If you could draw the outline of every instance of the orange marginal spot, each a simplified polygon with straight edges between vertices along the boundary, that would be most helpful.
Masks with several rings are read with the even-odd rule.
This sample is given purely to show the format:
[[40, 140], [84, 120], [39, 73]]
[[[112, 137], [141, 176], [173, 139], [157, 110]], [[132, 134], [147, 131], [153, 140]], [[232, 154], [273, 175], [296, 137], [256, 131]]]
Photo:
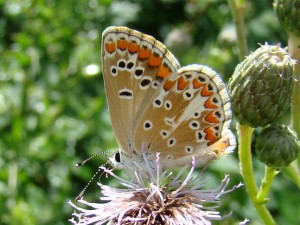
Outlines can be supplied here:
[[198, 79], [194, 78], [196, 79], [193, 79], [192, 84], [193, 84], [193, 88], [196, 89], [200, 88], [201, 86], [205, 85], [205, 83], [201, 83]]
[[215, 144], [214, 144], [213, 148], [215, 152], [218, 156], [222, 154], [224, 151], [229, 145], [227, 138], [223, 137], [224, 138], [219, 139], [217, 143]]
[[165, 91], [169, 91], [174, 85], [176, 81], [174, 80], [169, 80], [166, 82], [165, 83], [163, 86], [163, 87]]
[[205, 139], [210, 141], [209, 142], [208, 144], [210, 145], [214, 143], [214, 142], [218, 140], [218, 138], [215, 133], [215, 131], [213, 127], [208, 127], [204, 129], [204, 131], [206, 134]]
[[106, 51], [111, 54], [111, 53], [115, 52], [116, 48], [115, 43], [113, 42], [109, 42], [111, 43], [106, 43], [105, 46]]
[[205, 116], [205, 121], [212, 123], [214, 123], [214, 124], [219, 122], [218, 118], [215, 117], [214, 112], [215, 111], [212, 111]]
[[147, 59], [149, 58], [151, 54], [151, 50], [147, 48], [140, 48], [138, 52], [138, 58], [144, 60], [142, 59]]
[[138, 52], [140, 46], [138, 44], [130, 42], [129, 44], [128, 42], [128, 49], [129, 53], [133, 54], [134, 53]]
[[181, 76], [180, 78], [179, 76], [177, 88], [178, 90], [182, 90], [188, 86], [189, 82], [189, 81], [186, 80], [185, 77]]
[[206, 108], [215, 109], [219, 107], [212, 102], [212, 97], [211, 97], [209, 98], [205, 101], [204, 105]]
[[126, 40], [120, 39], [117, 41], [117, 48], [121, 50], [126, 50], [128, 43]]
[[156, 67], [160, 65], [162, 61], [162, 58], [158, 56], [158, 55], [154, 53], [154, 54], [152, 53], [150, 57], [148, 62], [149, 66]]
[[206, 85], [208, 84], [204, 85], [201, 91], [201, 96], [209, 96], [213, 95], [214, 92], [213, 91], [209, 91], [208, 89], [208, 85]]
[[[207, 143], [208, 145], [209, 146], [217, 142], [219, 139], [217, 137], [217, 139], [210, 141]], [[218, 152], [216, 149], [215, 152], [217, 151]], [[219, 150], [221, 150], [220, 148]]]
[[[161, 77], [164, 79], [167, 79], [165, 78], [169, 77], [172, 72], [170, 68], [166, 65], [165, 64], [161, 64], [161, 65], [158, 70], [156, 76]], [[173, 85], [175, 82], [174, 80]]]

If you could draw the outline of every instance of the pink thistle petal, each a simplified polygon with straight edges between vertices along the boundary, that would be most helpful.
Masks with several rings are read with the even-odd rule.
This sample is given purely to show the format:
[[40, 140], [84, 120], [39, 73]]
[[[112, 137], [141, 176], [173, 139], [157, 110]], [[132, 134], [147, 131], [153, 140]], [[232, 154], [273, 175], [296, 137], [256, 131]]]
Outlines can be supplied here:
[[[112, 170], [102, 167], [105, 173], [115, 178], [123, 188], [116, 188], [101, 184], [98, 184], [101, 189], [102, 197], [100, 197], [100, 203], [91, 203], [81, 199], [78, 202], [91, 208], [87, 209], [80, 207], [69, 201], [70, 205], [80, 213], [74, 212], [73, 217], [70, 222], [77, 225], [87, 225], [94, 224], [98, 225], [105, 224], [113, 225], [118, 224], [161, 224], [166, 223], [171, 225], [190, 224], [201, 224], [210, 225], [213, 220], [221, 220], [231, 215], [231, 212], [222, 217], [217, 210], [221, 204], [221, 196], [230, 192], [242, 186], [242, 184], [235, 185], [230, 189], [226, 189], [229, 183], [229, 176], [226, 175], [219, 186], [215, 189], [202, 189], [208, 179], [200, 180], [199, 174], [195, 172], [194, 158], [189, 171], [187, 166], [183, 168], [175, 175], [167, 171], [161, 171], [159, 160], [159, 154], [157, 154], [155, 164], [156, 168], [152, 168], [148, 162], [144, 163], [147, 165], [148, 174], [131, 171], [134, 175], [131, 181], [126, 180], [116, 175]], [[146, 161], [148, 157], [143, 157]], [[125, 168], [129, 170], [133, 168]]]

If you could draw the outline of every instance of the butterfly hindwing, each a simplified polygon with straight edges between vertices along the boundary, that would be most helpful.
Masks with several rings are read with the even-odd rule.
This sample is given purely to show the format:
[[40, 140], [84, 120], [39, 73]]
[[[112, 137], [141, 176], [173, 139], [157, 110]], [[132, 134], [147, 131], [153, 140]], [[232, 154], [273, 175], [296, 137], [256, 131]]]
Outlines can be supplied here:
[[191, 162], [191, 157], [194, 156], [198, 164], [203, 164], [222, 155], [231, 151], [235, 145], [235, 140], [233, 135], [229, 129], [231, 118], [230, 104], [228, 95], [224, 84], [219, 76], [216, 72], [205, 66], [199, 65], [191, 65], [179, 69], [177, 73], [165, 80], [160, 89], [156, 91], [139, 120], [134, 132], [134, 148], [139, 151], [143, 147], [145, 152], [152, 152], [154, 156], [156, 152], [160, 152], [162, 164], [169, 166], [181, 166]]

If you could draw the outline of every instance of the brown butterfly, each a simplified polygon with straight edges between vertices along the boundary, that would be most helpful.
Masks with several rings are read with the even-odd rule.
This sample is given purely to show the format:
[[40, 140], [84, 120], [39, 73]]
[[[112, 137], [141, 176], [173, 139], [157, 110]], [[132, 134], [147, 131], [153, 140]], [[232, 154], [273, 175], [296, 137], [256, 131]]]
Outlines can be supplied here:
[[209, 67], [195, 64], [181, 67], [175, 57], [163, 44], [152, 37], [137, 31], [124, 27], [113, 26], [108, 28], [103, 32], [102, 41], [102, 64], [107, 100], [114, 132], [120, 149], [116, 159], [121, 163], [134, 164], [143, 167], [143, 153], [151, 161], [155, 160], [156, 152], [160, 152], [160, 162], [164, 168], [176, 167], [190, 164], [193, 156], [198, 165], [202, 165], [225, 154], [232, 152], [236, 145], [235, 137], [229, 128], [231, 121], [232, 114], [227, 90], [219, 75]]

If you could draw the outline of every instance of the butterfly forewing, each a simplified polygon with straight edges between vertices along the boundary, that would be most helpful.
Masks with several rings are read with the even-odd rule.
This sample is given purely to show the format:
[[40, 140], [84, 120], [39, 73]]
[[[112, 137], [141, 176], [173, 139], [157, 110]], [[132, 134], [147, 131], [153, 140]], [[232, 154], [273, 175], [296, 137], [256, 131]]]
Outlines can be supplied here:
[[191, 162], [191, 157], [194, 156], [198, 164], [204, 164], [211, 160], [231, 151], [235, 146], [235, 139], [229, 128], [231, 117], [230, 104], [228, 95], [224, 84], [218, 74], [206, 66], [196, 65], [191, 65], [180, 69], [170, 77], [163, 82], [162, 85], [153, 95], [137, 124], [134, 131], [134, 148], [139, 151], [144, 147], [144, 151], [149, 152], [153, 155], [157, 152], [161, 153], [161, 160], [164, 166], [171, 167], [185, 165]]
[[140, 116], [146, 114], [144, 111], [156, 90], [160, 89], [161, 83], [177, 70], [180, 66], [175, 57], [167, 50], [165, 46], [152, 37], [130, 29], [125, 27], [109, 27], [103, 32], [102, 39], [102, 64], [108, 105], [114, 131], [119, 145], [123, 152], [131, 154], [133, 150], [132, 145], [133, 133]]

